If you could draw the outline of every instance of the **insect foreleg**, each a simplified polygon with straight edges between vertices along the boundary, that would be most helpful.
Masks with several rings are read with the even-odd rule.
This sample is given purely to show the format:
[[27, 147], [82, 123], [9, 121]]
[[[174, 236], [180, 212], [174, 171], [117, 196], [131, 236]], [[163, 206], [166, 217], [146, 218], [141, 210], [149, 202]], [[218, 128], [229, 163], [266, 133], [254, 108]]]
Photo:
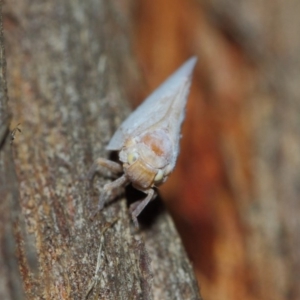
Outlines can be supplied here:
[[130, 205], [130, 210], [132, 217], [132, 219], [136, 227], [139, 227], [138, 224], [137, 218], [139, 214], [140, 214], [149, 202], [155, 198], [157, 194], [154, 189], [150, 189], [146, 191], [143, 192], [147, 193], [147, 197], [144, 199], [136, 202]]
[[107, 201], [112, 199], [116, 197], [120, 192], [120, 188], [125, 186], [125, 185], [129, 183], [129, 182], [126, 176], [124, 175], [122, 175], [122, 176], [114, 181], [104, 185], [103, 189], [102, 189], [100, 197], [99, 196], [98, 210], [102, 210], [104, 206]]

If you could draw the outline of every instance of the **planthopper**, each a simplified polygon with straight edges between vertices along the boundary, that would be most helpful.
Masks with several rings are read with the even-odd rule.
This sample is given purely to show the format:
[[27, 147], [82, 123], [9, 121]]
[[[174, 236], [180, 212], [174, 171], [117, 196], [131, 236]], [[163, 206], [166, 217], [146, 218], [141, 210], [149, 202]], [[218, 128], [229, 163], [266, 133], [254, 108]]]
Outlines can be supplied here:
[[192, 57], [187, 61], [151, 94], [144, 101], [140, 106], [127, 117], [114, 134], [106, 148], [108, 151], [117, 151], [119, 156], [120, 163], [102, 158], [98, 158], [91, 167], [87, 175], [87, 179], [91, 181], [95, 173], [99, 172], [102, 173], [108, 172], [114, 175], [121, 175], [116, 180], [103, 186], [99, 199], [99, 210], [103, 209], [106, 202], [115, 198], [119, 189], [131, 183], [133, 187], [145, 193], [145, 198], [132, 204], [129, 207], [134, 224], [138, 227], [137, 217], [149, 202], [156, 197], [156, 193], [155, 188], [165, 182], [175, 166], [179, 151], [179, 143], [181, 136], [181, 126], [185, 116], [185, 109], [191, 83], [193, 70], [197, 61], [197, 57]]

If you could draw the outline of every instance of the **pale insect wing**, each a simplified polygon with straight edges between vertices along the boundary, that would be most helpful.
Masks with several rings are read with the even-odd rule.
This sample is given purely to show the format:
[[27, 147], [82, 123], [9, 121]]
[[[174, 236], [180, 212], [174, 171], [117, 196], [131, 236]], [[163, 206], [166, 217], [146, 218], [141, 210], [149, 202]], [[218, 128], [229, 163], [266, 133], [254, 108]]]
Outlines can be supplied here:
[[[145, 100], [135, 111], [130, 114], [128, 118], [124, 121], [115, 133], [106, 148], [108, 150], [120, 150], [124, 144], [127, 137], [137, 135], [159, 122], [164, 120], [166, 115], [169, 111], [174, 101], [178, 103], [175, 107], [179, 106], [179, 102], [182, 97], [178, 97], [178, 92], [181, 96], [187, 85], [188, 87], [185, 98], [182, 103], [183, 111], [184, 109], [191, 79], [191, 75], [197, 60], [197, 57], [192, 57], [186, 62], [161, 85], [149, 96]], [[184, 111], [179, 126], [179, 131], [184, 115]]]
[[158, 127], [164, 129], [166, 129], [173, 144], [173, 152], [170, 156], [169, 166], [172, 170], [175, 166], [176, 162], [179, 152], [179, 144], [181, 136], [181, 128], [185, 117], [186, 105], [190, 89], [191, 81], [191, 75], [180, 87], [173, 99], [172, 104], [167, 114], [160, 122], [155, 125]]
[[177, 158], [179, 153], [179, 148], [180, 150], [179, 144], [181, 136], [181, 128], [185, 117], [186, 105], [190, 89], [191, 81], [191, 76], [186, 79], [180, 87], [172, 97], [173, 98], [168, 110], [162, 119], [149, 129], [149, 131], [157, 129], [165, 129], [168, 133], [169, 137], [172, 142], [173, 146], [173, 152], [169, 156], [169, 167], [172, 171], [175, 166]]

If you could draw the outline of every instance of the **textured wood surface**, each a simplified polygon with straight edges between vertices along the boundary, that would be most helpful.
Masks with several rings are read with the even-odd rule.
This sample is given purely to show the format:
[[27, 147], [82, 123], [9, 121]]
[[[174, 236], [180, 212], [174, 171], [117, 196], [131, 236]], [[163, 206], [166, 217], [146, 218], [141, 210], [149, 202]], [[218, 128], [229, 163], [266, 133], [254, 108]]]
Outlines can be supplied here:
[[17, 180], [14, 167], [11, 146], [11, 137], [9, 133], [9, 127], [10, 115], [8, 107], [8, 103], [6, 77], [6, 66], [3, 31], [2, 6], [2, 0], [0, 3], [0, 267], [0, 299], [23, 299], [24, 295], [23, 293], [22, 280], [19, 270], [18, 262], [16, 254], [18, 248], [17, 244], [20, 231], [19, 225], [21, 222]]
[[[12, 208], [12, 214], [24, 217], [21, 229], [15, 234], [19, 267], [27, 299], [200, 299], [198, 288], [192, 269], [172, 221], [163, 208], [138, 231], [132, 225], [124, 198], [109, 205], [91, 221], [90, 217], [96, 207], [99, 188], [110, 179], [96, 176], [93, 190], [87, 184], [79, 178], [86, 173], [95, 158], [109, 155], [103, 150], [114, 130], [130, 111], [126, 99], [138, 81], [136, 64], [131, 54], [128, 27], [130, 3], [125, 2], [121, 5], [115, 1], [90, 0], [86, 1], [37, 1], [17, 0], [7, 2], [4, 9], [5, 43], [8, 66], [8, 82], [9, 104], [13, 117], [12, 128], [19, 123], [22, 133], [16, 133], [12, 148], [18, 181], [12, 177], [5, 177], [8, 166], [0, 169], [0, 176], [10, 181], [6, 184], [2, 181], [1, 191], [11, 185], [14, 201], [21, 209]], [[14, 172], [8, 138], [1, 149], [1, 163], [8, 163], [10, 170]], [[13, 226], [13, 222], [9, 219], [10, 207], [4, 207], [1, 211], [7, 219], [1, 219], [1, 235], [4, 225]], [[21, 294], [4, 298], [6, 299], [23, 299]], [[2, 76], [2, 100], [4, 101], [4, 84]], [[1, 254], [1, 273], [5, 257]], [[17, 282], [17, 277], [9, 275], [9, 279]], [[1, 283], [1, 290], [6, 285]], [[7, 153], [3, 159], [5, 148]]]

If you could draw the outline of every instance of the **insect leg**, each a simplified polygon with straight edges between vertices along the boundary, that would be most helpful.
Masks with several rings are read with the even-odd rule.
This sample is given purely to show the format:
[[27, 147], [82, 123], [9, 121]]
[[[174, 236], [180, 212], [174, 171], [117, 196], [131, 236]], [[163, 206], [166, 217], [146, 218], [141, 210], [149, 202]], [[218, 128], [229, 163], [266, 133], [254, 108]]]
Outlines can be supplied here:
[[122, 176], [114, 181], [104, 185], [103, 189], [99, 198], [98, 209], [98, 210], [102, 210], [104, 206], [107, 201], [114, 198], [119, 194], [120, 188], [125, 186], [125, 185], [129, 183], [129, 181], [126, 175], [122, 175]]
[[91, 183], [95, 173], [99, 172], [103, 173], [106, 171], [105, 170], [110, 172], [111, 174], [115, 175], [122, 172], [122, 167], [120, 164], [110, 160], [102, 158], [98, 158], [93, 164], [88, 172], [86, 176], [86, 179]]
[[132, 219], [136, 227], [139, 227], [138, 224], [137, 218], [138, 216], [150, 201], [154, 199], [156, 197], [156, 193], [154, 189], [150, 189], [144, 192], [147, 193], [147, 197], [144, 199], [136, 202], [130, 205], [130, 209], [129, 207], [132, 217]]

